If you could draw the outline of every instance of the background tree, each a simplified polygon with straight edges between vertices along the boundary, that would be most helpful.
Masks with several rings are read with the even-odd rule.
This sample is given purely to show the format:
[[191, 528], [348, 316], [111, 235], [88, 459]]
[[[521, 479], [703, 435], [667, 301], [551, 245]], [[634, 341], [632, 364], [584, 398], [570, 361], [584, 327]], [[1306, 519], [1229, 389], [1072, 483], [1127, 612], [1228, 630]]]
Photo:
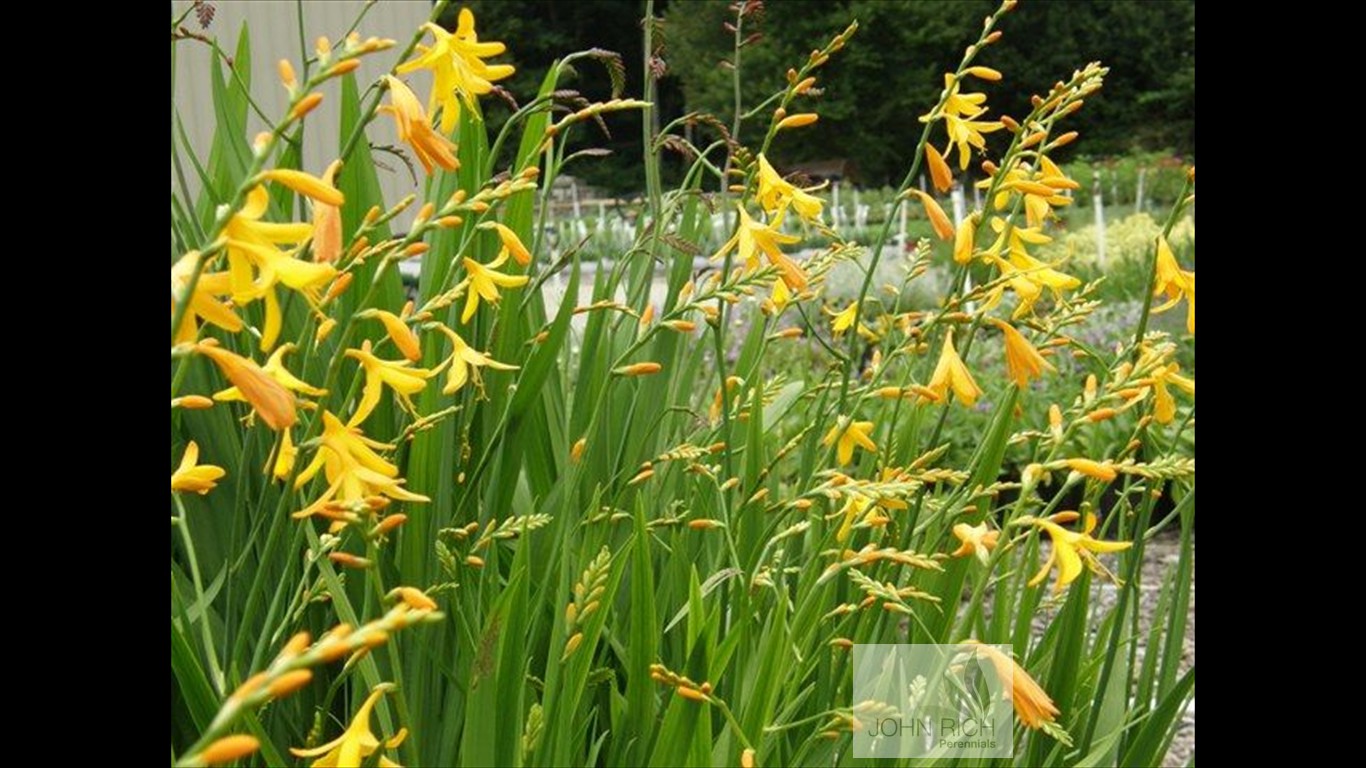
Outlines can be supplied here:
[[[857, 162], [864, 184], [884, 184], [900, 177], [921, 128], [918, 118], [937, 97], [944, 73], [957, 60], [964, 16], [985, 17], [995, 6], [994, 0], [769, 0], [761, 18], [747, 25], [763, 36], [742, 50], [747, 102], [753, 104], [816, 46], [857, 18], [861, 27], [852, 44], [819, 73], [820, 95], [803, 103], [821, 114], [821, 122], [782, 138], [781, 157], [786, 162], [847, 157]], [[1168, 150], [1185, 155], [1194, 154], [1195, 16], [1193, 0], [1058, 0], [1030, 3], [1010, 17], [1003, 40], [981, 61], [1006, 73], [1003, 82], [982, 84], [995, 114], [1024, 115], [1030, 93], [1042, 92], [1084, 60], [1100, 60], [1112, 69], [1104, 90], [1074, 121], [1086, 140], [1074, 146], [1091, 155], [1119, 154], [1135, 150]], [[641, 93], [640, 3], [627, 0], [470, 0], [485, 38], [506, 41], [518, 74], [504, 85], [524, 99], [534, 94], [555, 52], [601, 47], [624, 55], [628, 95]], [[655, 9], [664, 16], [666, 75], [659, 86], [661, 115], [666, 120], [689, 111], [713, 112], [729, 122], [733, 99], [730, 72], [720, 63], [732, 56], [733, 37], [722, 25], [733, 17], [729, 0], [660, 0]], [[568, 171], [619, 194], [639, 191], [640, 114], [629, 112], [611, 116], [609, 138], [590, 128], [576, 133], [577, 144], [614, 149], [613, 157]], [[607, 98], [611, 82], [603, 69], [583, 67], [573, 86], [591, 99]], [[490, 105], [491, 121], [507, 117]]]

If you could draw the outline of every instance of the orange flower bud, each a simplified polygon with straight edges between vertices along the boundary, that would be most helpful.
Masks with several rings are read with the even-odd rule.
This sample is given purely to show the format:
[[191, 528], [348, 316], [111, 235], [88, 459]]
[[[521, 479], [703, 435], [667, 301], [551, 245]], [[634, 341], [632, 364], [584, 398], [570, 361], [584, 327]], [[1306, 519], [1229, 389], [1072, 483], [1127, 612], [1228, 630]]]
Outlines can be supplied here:
[[407, 586], [396, 588], [398, 598], [410, 607], [416, 610], [436, 610], [438, 606], [432, 598], [422, 591], [416, 588]]
[[818, 121], [819, 117], [816, 113], [799, 113], [782, 118], [777, 125], [777, 130], [782, 130], [803, 127], [814, 123]]
[[941, 193], [947, 192], [952, 187], [953, 179], [952, 173], [942, 154], [931, 144], [927, 142], [925, 146], [925, 156], [929, 169], [934, 188]]
[[1082, 458], [1065, 459], [1065, 464], [1071, 469], [1092, 478], [1108, 482], [1117, 478], [1117, 472], [1108, 462], [1104, 463]]
[[273, 698], [280, 698], [294, 692], [310, 682], [313, 676], [312, 670], [300, 669], [285, 673], [272, 682], [267, 689]]
[[293, 119], [301, 119], [318, 106], [323, 99], [323, 95], [319, 93], [311, 93], [300, 100], [293, 109], [291, 115]]
[[662, 365], [657, 362], [642, 362], [624, 366], [614, 369], [614, 373], [625, 376], [634, 376], [649, 375], [657, 373], [662, 370]]
[[171, 402], [172, 407], [179, 407], [192, 410], [199, 410], [211, 408], [215, 404], [213, 400], [207, 397], [199, 395], [189, 395], [175, 398]]
[[260, 745], [258, 740], [250, 735], [242, 734], [236, 734], [221, 738], [213, 742], [201, 752], [198, 759], [205, 765], [210, 766], [219, 765], [233, 762], [256, 752]]
[[683, 698], [704, 703], [708, 701], [707, 695], [697, 689], [685, 685], [681, 685], [676, 688], [677, 695]]
[[324, 302], [329, 302], [341, 296], [349, 287], [354, 279], [354, 274], [350, 272], [344, 272], [332, 283], [324, 297]]
[[328, 554], [328, 559], [334, 563], [342, 567], [356, 569], [363, 569], [371, 567], [374, 564], [368, 559], [344, 552], [333, 552]]
[[354, 71], [360, 67], [360, 61], [358, 58], [353, 58], [338, 63], [326, 72], [326, 77], [337, 77]]
[[407, 519], [407, 515], [399, 513], [387, 516], [374, 527], [371, 532], [372, 537], [382, 536], [396, 529], [405, 523]]

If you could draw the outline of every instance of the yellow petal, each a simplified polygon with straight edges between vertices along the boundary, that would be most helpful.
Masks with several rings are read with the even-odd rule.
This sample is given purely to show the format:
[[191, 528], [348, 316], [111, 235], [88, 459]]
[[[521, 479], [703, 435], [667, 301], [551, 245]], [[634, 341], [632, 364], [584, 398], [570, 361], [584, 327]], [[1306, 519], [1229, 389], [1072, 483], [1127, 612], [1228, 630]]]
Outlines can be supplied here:
[[327, 205], [340, 206], [346, 201], [344, 195], [330, 184], [319, 178], [297, 170], [279, 168], [266, 171], [261, 174], [262, 178], [278, 182], [295, 191]]
[[279, 430], [293, 425], [297, 419], [294, 397], [254, 362], [214, 345], [202, 342], [196, 348], [197, 352], [211, 359], [251, 405], [271, 429]]
[[945, 159], [933, 145], [927, 142], [925, 146], [925, 157], [930, 170], [931, 179], [937, 191], [941, 193], [947, 192], [952, 187], [953, 179], [951, 171]]

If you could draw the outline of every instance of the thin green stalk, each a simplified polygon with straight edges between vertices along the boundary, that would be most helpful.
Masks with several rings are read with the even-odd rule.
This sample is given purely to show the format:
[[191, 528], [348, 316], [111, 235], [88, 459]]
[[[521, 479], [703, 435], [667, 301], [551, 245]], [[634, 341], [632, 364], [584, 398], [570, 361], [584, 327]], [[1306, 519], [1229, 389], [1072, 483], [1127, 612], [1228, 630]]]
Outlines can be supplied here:
[[178, 494], [172, 494], [179, 515], [172, 518], [172, 524], [179, 530], [186, 555], [196, 596], [196, 601], [200, 609], [199, 622], [206, 658], [210, 668], [210, 676], [216, 691], [221, 698], [225, 692], [225, 677], [219, 662], [209, 621], [209, 606], [205, 596], [195, 550], [184, 505]]
[[[1130, 354], [1132, 360], [1136, 362], [1141, 352], [1143, 340], [1146, 336], [1157, 277], [1157, 259], [1158, 243], [1154, 242], [1143, 306]], [[1170, 210], [1161, 234], [1161, 239], [1165, 241], [1184, 210], [1194, 185], [1193, 177], [1189, 173], [1180, 192]]]

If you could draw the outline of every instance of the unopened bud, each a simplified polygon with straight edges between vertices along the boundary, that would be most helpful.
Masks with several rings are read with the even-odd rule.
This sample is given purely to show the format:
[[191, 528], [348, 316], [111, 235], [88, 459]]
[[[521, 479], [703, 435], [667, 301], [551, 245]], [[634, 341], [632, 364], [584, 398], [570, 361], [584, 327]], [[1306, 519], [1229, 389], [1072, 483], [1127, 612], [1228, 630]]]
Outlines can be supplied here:
[[336, 279], [329, 288], [324, 298], [324, 302], [328, 302], [334, 300], [346, 292], [354, 279], [354, 273], [350, 272], [345, 272]]
[[328, 559], [335, 564], [345, 568], [358, 569], [364, 569], [369, 568], [374, 564], [368, 559], [344, 552], [333, 552], [328, 554]]
[[311, 670], [305, 669], [300, 669], [288, 672], [280, 676], [269, 685], [267, 690], [273, 698], [279, 698], [294, 692], [311, 681], [313, 674]]
[[193, 410], [199, 410], [211, 408], [215, 404], [213, 400], [207, 397], [199, 395], [188, 395], [172, 399], [171, 404], [172, 408], [178, 407]]
[[662, 370], [662, 365], [657, 362], [642, 362], [616, 368], [612, 371], [617, 375], [630, 376], [636, 376], [656, 374]]
[[575, 653], [583, 641], [583, 632], [577, 632], [568, 639], [561, 659], [562, 663]]
[[819, 118], [818, 114], [814, 113], [798, 113], [782, 118], [778, 124], [777, 129], [780, 130], [803, 127], [817, 122]]
[[1070, 131], [1061, 135], [1055, 139], [1048, 145], [1048, 149], [1055, 149], [1071, 143], [1077, 139], [1080, 134], [1076, 131]]
[[677, 695], [683, 698], [699, 702], [704, 702], [708, 701], [708, 697], [704, 693], [697, 689], [685, 685], [681, 685], [676, 688]]
[[277, 64], [277, 68], [280, 79], [285, 88], [292, 91], [297, 86], [297, 81], [294, 69], [291, 63], [286, 59], [280, 59]]
[[374, 527], [371, 532], [372, 537], [382, 536], [396, 529], [405, 523], [407, 519], [406, 515], [400, 513], [387, 516]]
[[1109, 407], [1105, 407], [1094, 410], [1085, 417], [1092, 422], [1100, 422], [1112, 418], [1120, 412], [1114, 408]]
[[254, 737], [244, 734], [235, 734], [218, 739], [213, 742], [198, 755], [198, 762], [204, 765], [212, 766], [230, 763], [255, 753], [260, 747], [259, 741]]
[[319, 93], [311, 93], [303, 98], [296, 104], [291, 113], [292, 119], [301, 119], [318, 106], [323, 101], [323, 95]]
[[337, 77], [354, 71], [360, 67], [360, 60], [356, 58], [352, 58], [338, 63], [326, 72], [326, 77]]

